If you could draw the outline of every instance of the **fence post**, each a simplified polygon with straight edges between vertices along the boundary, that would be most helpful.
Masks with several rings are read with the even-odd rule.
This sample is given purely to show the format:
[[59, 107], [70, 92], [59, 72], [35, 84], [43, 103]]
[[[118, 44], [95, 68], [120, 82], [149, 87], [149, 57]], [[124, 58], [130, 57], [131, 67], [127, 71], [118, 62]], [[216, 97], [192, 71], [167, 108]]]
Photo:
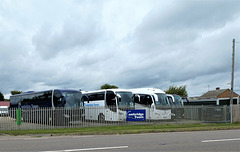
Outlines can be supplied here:
[[225, 116], [225, 118], [224, 116], [225, 120], [225, 123], [227, 123], [227, 105], [223, 106], [224, 110], [223, 108]]
[[175, 111], [176, 115], [175, 113], [176, 119], [176, 124], [178, 124], [178, 119], [179, 115], [177, 114], [179, 113], [178, 109], [179, 111], [178, 106], [176, 106], [176, 113]]
[[150, 104], [149, 107], [149, 125], [151, 121], [151, 115], [150, 114], [152, 113], [150, 112], [152, 107], [151, 106]]

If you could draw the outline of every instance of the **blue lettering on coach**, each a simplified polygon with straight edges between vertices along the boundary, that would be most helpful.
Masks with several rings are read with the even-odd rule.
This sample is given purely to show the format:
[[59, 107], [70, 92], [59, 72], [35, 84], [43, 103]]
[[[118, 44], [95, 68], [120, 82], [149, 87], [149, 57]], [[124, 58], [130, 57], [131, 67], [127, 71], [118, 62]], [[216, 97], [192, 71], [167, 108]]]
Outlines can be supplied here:
[[100, 106], [100, 104], [94, 104], [96, 103], [92, 104], [85, 104], [85, 106]]

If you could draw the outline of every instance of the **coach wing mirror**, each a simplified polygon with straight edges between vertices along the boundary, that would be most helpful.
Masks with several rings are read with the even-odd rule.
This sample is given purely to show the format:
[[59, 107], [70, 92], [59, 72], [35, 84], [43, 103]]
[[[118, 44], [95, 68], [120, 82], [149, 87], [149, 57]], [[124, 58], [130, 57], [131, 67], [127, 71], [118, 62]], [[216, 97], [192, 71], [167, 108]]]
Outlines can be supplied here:
[[139, 103], [140, 101], [140, 95], [136, 94], [134, 94], [133, 98], [134, 96], [134, 102], [135, 102]]
[[59, 96], [61, 97], [55, 98], [54, 105], [56, 104], [56, 105], [60, 107], [64, 105], [65, 103], [66, 105], [66, 101], [64, 96]]
[[62, 105], [66, 104], [66, 100], [64, 96], [61, 96], [60, 99], [59, 104], [63, 104]]
[[107, 99], [111, 100], [115, 98], [116, 96], [116, 94], [112, 91], [107, 91], [107, 97], [106, 95]]
[[89, 103], [89, 99], [88, 96], [84, 95], [81, 100], [84, 102], [85, 101]]
[[148, 105], [151, 105], [153, 103], [152, 100], [151, 96], [150, 95], [146, 95], [145, 97]]
[[118, 101], [121, 102], [121, 95], [117, 94]]
[[66, 100], [64, 96], [61, 96], [60, 98], [60, 102], [64, 104], [66, 104]]

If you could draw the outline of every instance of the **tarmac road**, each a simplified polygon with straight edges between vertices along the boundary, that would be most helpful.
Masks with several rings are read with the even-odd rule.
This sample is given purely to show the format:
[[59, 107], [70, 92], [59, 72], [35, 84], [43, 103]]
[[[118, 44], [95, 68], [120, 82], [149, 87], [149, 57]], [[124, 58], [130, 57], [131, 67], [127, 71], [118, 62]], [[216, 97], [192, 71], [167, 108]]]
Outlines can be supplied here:
[[240, 151], [240, 130], [220, 130], [218, 131], [206, 131], [184, 132], [157, 133], [145, 134], [136, 134], [114, 135], [73, 136], [52, 136], [46, 135], [24, 136], [0, 136], [0, 151], [42, 151], [59, 152], [66, 151], [70, 152], [83, 151], [146, 151]]

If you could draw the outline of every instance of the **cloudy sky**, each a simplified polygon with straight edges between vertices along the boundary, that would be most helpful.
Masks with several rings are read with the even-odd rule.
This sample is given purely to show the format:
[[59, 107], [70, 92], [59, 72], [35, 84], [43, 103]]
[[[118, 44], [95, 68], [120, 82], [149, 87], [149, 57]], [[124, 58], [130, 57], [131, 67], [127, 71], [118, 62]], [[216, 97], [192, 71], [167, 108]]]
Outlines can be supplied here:
[[[103, 84], [108, 83], [123, 88], [154, 87], [166, 90], [172, 85], [178, 86], [187, 85], [188, 96], [199, 96], [209, 90], [213, 90], [217, 87], [230, 89], [232, 56], [232, 40], [236, 38], [236, 42], [240, 42], [240, 0], [125, 0], [38, 0], [0, 0], [0, 90], [7, 99], [11, 90], [19, 90], [23, 91], [36, 90], [36, 91], [56, 88], [89, 90], [98, 89]], [[240, 43], [236, 43], [235, 74], [234, 88], [236, 93], [240, 93]]]

